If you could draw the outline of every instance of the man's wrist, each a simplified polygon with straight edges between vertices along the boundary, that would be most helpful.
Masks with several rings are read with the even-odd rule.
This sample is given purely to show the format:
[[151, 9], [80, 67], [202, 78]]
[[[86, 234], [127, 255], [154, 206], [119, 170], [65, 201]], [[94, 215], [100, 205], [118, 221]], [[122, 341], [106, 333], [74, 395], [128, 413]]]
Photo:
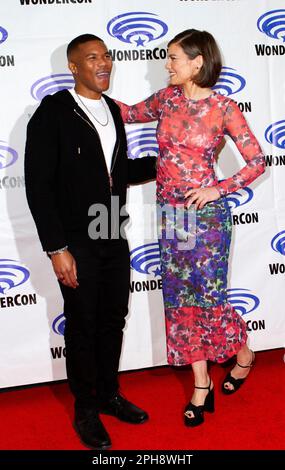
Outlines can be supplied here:
[[47, 253], [49, 256], [61, 254], [65, 252], [68, 248], [68, 246], [66, 246], [57, 250], [52, 251], [48, 251]]

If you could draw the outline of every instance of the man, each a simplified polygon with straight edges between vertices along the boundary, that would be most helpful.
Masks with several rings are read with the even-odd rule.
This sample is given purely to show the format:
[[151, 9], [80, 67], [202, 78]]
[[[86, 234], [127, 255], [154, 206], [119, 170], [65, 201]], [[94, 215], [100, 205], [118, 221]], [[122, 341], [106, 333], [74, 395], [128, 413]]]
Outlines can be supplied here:
[[[155, 177], [155, 159], [148, 157], [136, 160], [128, 160], [124, 127], [118, 106], [102, 92], [108, 90], [112, 65], [112, 60], [104, 42], [95, 35], [85, 34], [72, 40], [67, 49], [68, 64], [75, 81], [75, 90], [64, 90], [44, 98], [28, 124], [25, 160], [26, 190], [28, 203], [36, 224], [42, 247], [49, 255], [64, 298], [66, 358], [67, 378], [75, 400], [75, 428], [84, 444], [94, 449], [105, 449], [111, 446], [111, 440], [99, 417], [100, 412], [112, 415], [123, 421], [136, 424], [145, 422], [148, 418], [147, 413], [123, 398], [119, 392], [118, 371], [125, 320], [128, 310], [129, 282], [130, 270], [128, 245], [123, 230], [128, 215], [123, 210], [126, 200], [127, 184], [145, 181]], [[98, 230], [98, 220], [92, 225], [90, 215], [96, 215], [99, 207], [107, 209]], [[112, 206], [118, 207], [117, 214], [113, 214]]]

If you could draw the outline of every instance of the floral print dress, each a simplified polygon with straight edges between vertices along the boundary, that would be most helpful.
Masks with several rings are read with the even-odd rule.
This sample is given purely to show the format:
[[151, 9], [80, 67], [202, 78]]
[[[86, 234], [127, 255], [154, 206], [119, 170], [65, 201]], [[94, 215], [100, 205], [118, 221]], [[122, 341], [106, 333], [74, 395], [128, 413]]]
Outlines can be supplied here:
[[[225, 195], [249, 184], [264, 171], [265, 164], [262, 152], [243, 115], [234, 101], [215, 92], [205, 99], [195, 100], [186, 98], [180, 86], [171, 86], [157, 92], [141, 103], [131, 106], [118, 102], [125, 123], [158, 121], [157, 132], [159, 151], [157, 166], [157, 197], [158, 207], [163, 211], [165, 207], [180, 207], [184, 205], [186, 191], [192, 188], [216, 186], [222, 197], [196, 211], [194, 222], [185, 210], [182, 217], [160, 217], [159, 238], [161, 257], [161, 270], [166, 319], [168, 362], [172, 365], [184, 365], [205, 359], [222, 363], [238, 352], [247, 340], [246, 323], [227, 300], [227, 283], [228, 261], [231, 236], [231, 219], [230, 212]], [[247, 164], [235, 175], [220, 182], [217, 179], [214, 168], [215, 162], [215, 151], [226, 134], [232, 138]], [[191, 242], [181, 250], [181, 241], [186, 240]], [[169, 230], [173, 224], [176, 230]]]

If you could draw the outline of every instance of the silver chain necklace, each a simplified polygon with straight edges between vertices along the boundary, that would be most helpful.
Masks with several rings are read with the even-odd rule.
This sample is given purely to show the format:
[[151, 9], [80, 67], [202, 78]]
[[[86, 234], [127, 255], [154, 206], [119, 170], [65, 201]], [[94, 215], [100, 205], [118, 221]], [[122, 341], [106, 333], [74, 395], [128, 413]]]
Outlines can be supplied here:
[[105, 111], [106, 113], [106, 123], [103, 123], [99, 121], [96, 117], [86, 105], [74, 89], [76, 95], [81, 103], [88, 112], [100, 125], [104, 127], [108, 125], [109, 121], [109, 117], [108, 112], [104, 103], [104, 101], [102, 98], [102, 103]]

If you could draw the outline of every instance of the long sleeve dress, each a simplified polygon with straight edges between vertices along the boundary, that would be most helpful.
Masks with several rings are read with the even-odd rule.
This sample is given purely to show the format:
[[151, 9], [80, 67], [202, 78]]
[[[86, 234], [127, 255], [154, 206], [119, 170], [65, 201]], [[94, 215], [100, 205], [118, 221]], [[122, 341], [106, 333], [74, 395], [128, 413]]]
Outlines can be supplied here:
[[[186, 98], [180, 86], [171, 86], [157, 92], [144, 101], [132, 106], [118, 102], [125, 123], [158, 121], [157, 136], [159, 151], [157, 166], [157, 204], [161, 208], [180, 205], [185, 202], [185, 192], [191, 188], [216, 186], [222, 198], [206, 204], [203, 209], [196, 210], [196, 220], [189, 231], [189, 218], [182, 223], [184, 232], [188, 230], [193, 242], [188, 249], [181, 249], [181, 231], [176, 223], [176, 229], [170, 237], [166, 228], [168, 216], [161, 218], [159, 237], [161, 256], [161, 270], [166, 319], [168, 362], [172, 365], [184, 365], [205, 359], [222, 363], [238, 352], [247, 340], [246, 323], [227, 300], [227, 283], [228, 261], [231, 236], [231, 219], [229, 207], [225, 196], [249, 184], [263, 172], [265, 167], [263, 154], [243, 115], [234, 101], [215, 92], [205, 99], [195, 100]], [[222, 181], [218, 181], [214, 170], [215, 152], [224, 135], [228, 135], [232, 138], [245, 161], [246, 165], [233, 176]]]

